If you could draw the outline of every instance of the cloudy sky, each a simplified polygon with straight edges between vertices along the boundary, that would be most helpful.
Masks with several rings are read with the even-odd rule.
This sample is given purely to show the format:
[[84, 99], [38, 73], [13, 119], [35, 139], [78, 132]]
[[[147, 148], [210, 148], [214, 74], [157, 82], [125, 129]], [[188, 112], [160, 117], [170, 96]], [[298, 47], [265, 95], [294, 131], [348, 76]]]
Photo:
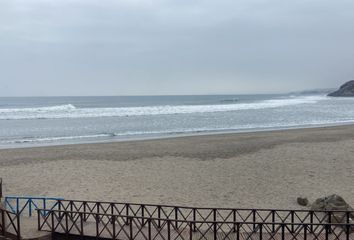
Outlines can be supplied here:
[[285, 92], [306, 89], [336, 87], [347, 80], [354, 79], [354, 0], [298, 0], [294, 1], [280, 0], [0, 0], [0, 96], [77, 95], [120, 95], [258, 93]]

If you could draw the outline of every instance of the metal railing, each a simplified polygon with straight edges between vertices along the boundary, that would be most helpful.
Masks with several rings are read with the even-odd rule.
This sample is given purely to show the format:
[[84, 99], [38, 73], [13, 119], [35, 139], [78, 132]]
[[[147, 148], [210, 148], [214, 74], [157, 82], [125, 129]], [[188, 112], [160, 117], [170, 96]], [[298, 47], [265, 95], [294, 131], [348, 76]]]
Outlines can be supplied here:
[[126, 203], [104, 202], [70, 200], [59, 200], [54, 210], [75, 212], [83, 212], [84, 221], [89, 215], [86, 213], [95, 214], [100, 214], [123, 215], [135, 217], [176, 220], [193, 221], [216, 221], [225, 222], [229, 221], [238, 222], [274, 222], [289, 223], [293, 224], [298, 223], [307, 223], [311, 224], [322, 223], [350, 223], [354, 215], [354, 211], [322, 211], [300, 210], [259, 209], [246, 209], [224, 208], [199, 208], [179, 206], [146, 204]]
[[293, 223], [262, 221], [204, 221], [200, 221], [145, 217], [126, 215], [99, 213], [93, 213], [73, 211], [51, 210], [44, 218], [40, 211], [48, 211], [47, 209], [38, 209], [38, 229], [52, 232], [54, 234], [72, 235], [125, 240], [229, 240], [240, 239], [257, 240], [289, 239], [296, 240], [318, 239], [333, 240], [353, 240], [354, 236], [353, 232], [354, 228], [354, 224], [344, 223], [315, 223], [299, 222]]
[[64, 200], [61, 198], [52, 198], [42, 197], [20, 196], [6, 196], [4, 200], [5, 204], [5, 208], [14, 213], [20, 214], [25, 215], [23, 214], [28, 214], [29, 217], [31, 217], [33, 213], [36, 213], [36, 209], [40, 208], [47, 209], [55, 209], [58, 203], [58, 200]]

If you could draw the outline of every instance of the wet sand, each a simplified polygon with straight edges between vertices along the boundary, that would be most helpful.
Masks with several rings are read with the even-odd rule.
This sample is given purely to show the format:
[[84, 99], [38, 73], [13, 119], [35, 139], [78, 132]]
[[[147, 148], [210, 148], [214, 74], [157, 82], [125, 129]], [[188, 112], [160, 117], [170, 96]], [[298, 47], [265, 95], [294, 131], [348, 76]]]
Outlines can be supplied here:
[[299, 196], [307, 196], [312, 202], [318, 197], [336, 193], [342, 196], [354, 207], [354, 125], [344, 126], [235, 134], [222, 134], [139, 141], [88, 144], [0, 150], [0, 175], [4, 180], [4, 195], [23, 195], [61, 197], [69, 199], [79, 199], [187, 205], [194, 206], [251, 208], [283, 208], [300, 209], [295, 200]]

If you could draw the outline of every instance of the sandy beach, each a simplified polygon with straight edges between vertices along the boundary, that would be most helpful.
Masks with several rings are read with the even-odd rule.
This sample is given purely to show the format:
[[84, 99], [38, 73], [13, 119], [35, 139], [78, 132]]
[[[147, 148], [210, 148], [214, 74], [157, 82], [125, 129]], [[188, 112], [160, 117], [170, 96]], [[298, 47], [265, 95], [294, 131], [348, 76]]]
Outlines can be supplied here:
[[69, 199], [80, 199], [185, 205], [194, 206], [251, 208], [283, 208], [300, 209], [295, 200], [299, 196], [306, 196], [312, 201], [319, 197], [334, 193], [341, 195], [354, 207], [354, 147], [354, 125], [249, 133], [208, 135], [153, 140], [73, 145], [0, 150], [0, 176], [4, 181], [4, 195], [23, 195], [57, 197], [63, 197]]

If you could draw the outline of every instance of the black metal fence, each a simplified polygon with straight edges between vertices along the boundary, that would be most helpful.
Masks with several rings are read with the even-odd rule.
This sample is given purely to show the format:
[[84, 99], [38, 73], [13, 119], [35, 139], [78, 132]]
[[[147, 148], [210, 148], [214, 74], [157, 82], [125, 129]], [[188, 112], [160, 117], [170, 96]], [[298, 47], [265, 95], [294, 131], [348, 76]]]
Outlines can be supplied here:
[[59, 200], [56, 209], [44, 209], [38, 210], [38, 229], [69, 235], [90, 236], [101, 238], [136, 240], [204, 240], [208, 239], [220, 240], [243, 239], [328, 239], [337, 240], [341, 239], [354, 240], [354, 225], [352, 221], [354, 212], [348, 211], [320, 211], [298, 210], [254, 209], [208, 208], [196, 208], [179, 206], [123, 203], [65, 200]]
[[39, 230], [45, 230], [65, 235], [75, 235], [83, 237], [89, 236], [99, 238], [127, 240], [232, 240], [247, 239], [251, 240], [292, 239], [310, 239], [341, 240], [339, 239], [354, 240], [353, 230], [354, 224], [334, 223], [292, 223], [276, 222], [220, 221], [199, 221], [168, 219], [107, 214], [101, 213], [92, 213], [52, 210], [43, 217], [45, 215], [40, 212], [48, 210], [39, 209], [38, 218], [38, 224]]

